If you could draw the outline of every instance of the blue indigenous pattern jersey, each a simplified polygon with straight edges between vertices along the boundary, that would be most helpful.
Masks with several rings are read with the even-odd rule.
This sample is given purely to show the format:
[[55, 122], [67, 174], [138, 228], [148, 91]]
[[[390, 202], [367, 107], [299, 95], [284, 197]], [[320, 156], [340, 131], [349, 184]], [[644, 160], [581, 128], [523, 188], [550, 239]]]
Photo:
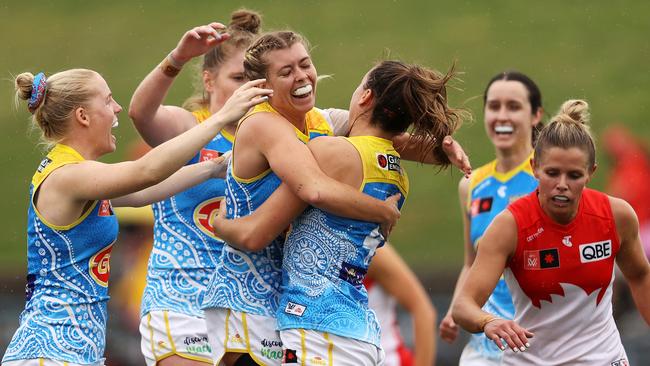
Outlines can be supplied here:
[[[166, 310], [198, 317], [203, 317], [201, 305], [212, 274], [220, 257], [224, 244], [214, 233], [209, 221], [211, 214], [217, 212], [224, 196], [225, 180], [213, 178], [167, 199], [153, 204], [154, 222], [154, 242], [148, 265], [147, 282], [144, 292], [141, 308], [142, 317], [151, 311]], [[212, 141], [205, 146], [189, 161], [188, 165], [215, 158], [231, 150], [234, 137], [222, 130]], [[193, 113], [198, 121], [202, 122], [210, 116], [209, 111], [201, 110]]]
[[[203, 308], [226, 308], [257, 315], [275, 317], [280, 293], [283, 238], [279, 237], [264, 249], [256, 252], [241, 251], [228, 245], [224, 246], [222, 256], [203, 302]], [[237, 218], [249, 215], [265, 201], [282, 182], [270, 169], [253, 178], [245, 179], [236, 176], [233, 171], [234, 158], [228, 168], [226, 179], [227, 218]], [[295, 128], [296, 135], [301, 141], [306, 142], [313, 138], [333, 134], [330, 126], [320, 111], [313, 108], [306, 116], [306, 134]], [[240, 121], [240, 126], [251, 115], [262, 112], [277, 113], [267, 102], [256, 106]]]
[[[468, 208], [470, 227], [470, 239], [475, 249], [480, 244], [480, 238], [494, 218], [512, 202], [519, 198], [527, 195], [536, 189], [538, 184], [533, 174], [529, 158], [514, 169], [506, 173], [500, 173], [496, 171], [496, 159], [473, 172], [470, 178]], [[514, 306], [506, 283], [502, 275], [496, 286], [483, 308], [487, 312], [506, 319], [512, 319], [514, 315]], [[471, 335], [470, 345], [482, 355], [490, 359], [500, 359], [502, 354], [495, 344], [481, 333]]]
[[[384, 238], [380, 233], [378, 224], [340, 217], [310, 206], [306, 211], [293, 222], [291, 231], [285, 243], [283, 266], [283, 289], [277, 314], [279, 330], [296, 329], [310, 329], [350, 338], [380, 346], [380, 328], [374, 312], [368, 306], [368, 295], [362, 283], [375, 250], [384, 244]], [[391, 141], [372, 136], [355, 136], [346, 139], [358, 150], [362, 160], [364, 175], [361, 192], [382, 200], [399, 192], [402, 196], [398, 204], [400, 209], [409, 190], [408, 178], [400, 165], [400, 156], [394, 149]]]
[[108, 282], [110, 270], [109, 260], [113, 244], [118, 235], [118, 223], [108, 200], [94, 201], [74, 223], [63, 226], [49, 224], [36, 209], [35, 200], [41, 183], [56, 169], [66, 165], [78, 163], [84, 160], [78, 152], [68, 146], [57, 144], [41, 163], [31, 182], [28, 215], [27, 244], [28, 268], [25, 309], [20, 316], [20, 324], [7, 349], [2, 362], [41, 358], [81, 364], [103, 363], [106, 324], [107, 320]]

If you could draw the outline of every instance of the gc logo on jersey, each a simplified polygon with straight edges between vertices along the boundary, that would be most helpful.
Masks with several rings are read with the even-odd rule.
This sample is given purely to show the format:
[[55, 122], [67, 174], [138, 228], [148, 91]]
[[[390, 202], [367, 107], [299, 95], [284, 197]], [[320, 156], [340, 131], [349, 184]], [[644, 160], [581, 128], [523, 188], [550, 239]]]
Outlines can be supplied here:
[[107, 287], [110, 274], [110, 257], [113, 246], [113, 242], [106, 247], [101, 250], [89, 259], [89, 270], [92, 277], [96, 283], [103, 287]]
[[209, 221], [212, 215], [217, 213], [220, 207], [222, 201], [224, 197], [220, 196], [205, 201], [199, 204], [195, 209], [193, 215], [193, 220], [196, 226], [204, 233], [210, 237], [218, 240], [222, 240], [214, 234], [214, 230]]
[[395, 171], [401, 173], [401, 169], [400, 164], [401, 158], [397, 156], [389, 154], [383, 154], [377, 153], [377, 160], [378, 166], [382, 169], [386, 170]]
[[579, 246], [580, 256], [581, 263], [587, 263], [602, 260], [611, 257], [612, 253], [612, 244], [610, 239], [606, 241], [583, 244]]

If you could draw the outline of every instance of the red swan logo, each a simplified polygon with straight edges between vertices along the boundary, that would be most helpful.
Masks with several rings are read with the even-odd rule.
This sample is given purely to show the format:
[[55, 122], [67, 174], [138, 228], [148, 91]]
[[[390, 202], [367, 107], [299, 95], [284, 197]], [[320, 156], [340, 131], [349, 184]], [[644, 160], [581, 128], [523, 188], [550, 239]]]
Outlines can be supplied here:
[[218, 212], [222, 201], [224, 197], [221, 196], [210, 199], [203, 202], [196, 207], [193, 214], [194, 223], [202, 232], [211, 237], [218, 240], [222, 240], [214, 234], [213, 228], [210, 224], [210, 217], [214, 214], [216, 215]]

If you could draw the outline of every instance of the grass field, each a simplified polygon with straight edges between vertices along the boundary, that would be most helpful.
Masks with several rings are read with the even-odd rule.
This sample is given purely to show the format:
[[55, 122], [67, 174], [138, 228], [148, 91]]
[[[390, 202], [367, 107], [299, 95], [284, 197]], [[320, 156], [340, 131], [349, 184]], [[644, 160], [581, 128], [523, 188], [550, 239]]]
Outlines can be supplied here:
[[[51, 73], [73, 67], [97, 69], [106, 78], [117, 100], [126, 108], [137, 84], [174, 46], [182, 33], [193, 26], [215, 20], [227, 22], [231, 11], [242, 5], [263, 12], [266, 29], [292, 28], [305, 34], [313, 46], [312, 54], [320, 74], [333, 74], [334, 78], [319, 85], [319, 106], [347, 107], [350, 95], [367, 69], [377, 60], [390, 57], [446, 70], [455, 59], [464, 81], [451, 96], [454, 105], [463, 105], [474, 113], [475, 122], [465, 124], [458, 135], [476, 167], [490, 160], [493, 153], [483, 130], [481, 93], [488, 79], [500, 70], [514, 68], [526, 72], [538, 82], [543, 92], [546, 109], [551, 115], [563, 100], [572, 97], [585, 98], [592, 104], [593, 126], [596, 135], [612, 122], [622, 122], [631, 127], [638, 136], [650, 137], [650, 111], [646, 105], [650, 99], [650, 41], [649, 2], [561, 1], [530, 2], [526, 1], [323, 1], [122, 1], [98, 2], [65, 0], [28, 2], [15, 0], [4, 0], [0, 5], [0, 150], [2, 157], [0, 186], [4, 190], [0, 208], [3, 235], [0, 241], [0, 275], [22, 276], [25, 270], [25, 227], [29, 180], [42, 156], [37, 134], [29, 133], [28, 114], [24, 105], [14, 109], [12, 76], [24, 71]], [[412, 265], [420, 272], [458, 269], [462, 260], [461, 229], [456, 190], [459, 172], [443, 172], [436, 175], [433, 168], [409, 164], [412, 192], [392, 240]], [[122, 160], [125, 145], [137, 136], [124, 111], [118, 131], [118, 151], [105, 161]], [[178, 104], [191, 93], [192, 72], [184, 71], [166, 100], [170, 104]], [[607, 172], [607, 163], [601, 155], [601, 167], [592, 186], [602, 188]]]

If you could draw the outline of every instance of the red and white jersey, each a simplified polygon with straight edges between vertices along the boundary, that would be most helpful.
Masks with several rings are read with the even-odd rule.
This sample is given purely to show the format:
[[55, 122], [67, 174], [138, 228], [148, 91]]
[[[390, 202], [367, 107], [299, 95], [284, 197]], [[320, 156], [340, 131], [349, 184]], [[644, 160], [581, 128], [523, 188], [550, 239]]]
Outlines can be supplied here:
[[412, 355], [409, 349], [405, 346], [399, 330], [399, 326], [397, 316], [396, 299], [385, 292], [383, 288], [372, 280], [366, 277], [363, 282], [368, 294], [368, 306], [375, 312], [381, 328], [381, 345], [385, 353], [385, 366], [410, 366], [413, 364]]
[[515, 254], [510, 260], [505, 272], [505, 278], [512, 295], [515, 308], [515, 321], [536, 335], [530, 340], [531, 347], [524, 352], [505, 351], [503, 365], [521, 365], [525, 364], [544, 365], [599, 365], [616, 366], [629, 365], [612, 314], [611, 296], [614, 277], [614, 261], [619, 248], [619, 240], [609, 200], [605, 194], [589, 189], [584, 189], [576, 217], [568, 225], [561, 225], [553, 221], [543, 212], [536, 191], [512, 204], [508, 208], [515, 218], [518, 229], [518, 240]]

